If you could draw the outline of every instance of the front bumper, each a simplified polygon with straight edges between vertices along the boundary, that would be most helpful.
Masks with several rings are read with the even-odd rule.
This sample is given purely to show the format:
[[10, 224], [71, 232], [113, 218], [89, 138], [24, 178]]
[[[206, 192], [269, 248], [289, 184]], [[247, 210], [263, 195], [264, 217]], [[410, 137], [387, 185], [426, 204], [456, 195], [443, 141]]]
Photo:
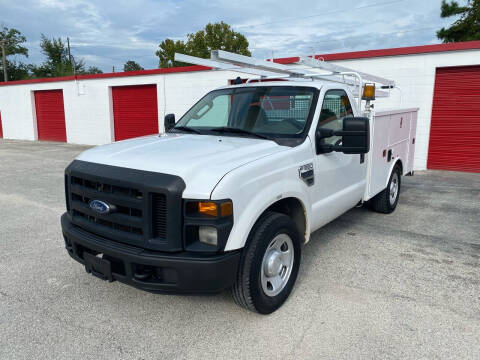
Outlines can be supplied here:
[[112, 241], [85, 231], [77, 226], [72, 224], [68, 215], [64, 214], [61, 218], [61, 225], [67, 251], [71, 257], [85, 266], [87, 271], [101, 278], [111, 281], [117, 280], [140, 289], [152, 292], [171, 293], [215, 293], [231, 286], [235, 280], [240, 259], [240, 251], [230, 252], [220, 254], [164, 253], [140, 248]]

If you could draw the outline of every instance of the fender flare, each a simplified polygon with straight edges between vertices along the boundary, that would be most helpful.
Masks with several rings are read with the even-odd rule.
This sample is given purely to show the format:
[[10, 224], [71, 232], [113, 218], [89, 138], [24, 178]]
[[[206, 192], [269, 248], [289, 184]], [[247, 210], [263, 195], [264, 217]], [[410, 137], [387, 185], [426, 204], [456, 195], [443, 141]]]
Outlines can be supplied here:
[[[305, 243], [310, 239], [311, 209], [309, 198], [298, 181], [288, 180], [281, 180], [272, 184], [256, 194], [255, 197], [249, 200], [247, 208], [245, 208], [232, 229], [225, 251], [233, 250], [243, 248], [255, 223], [259, 218], [270, 206], [279, 201], [286, 198], [295, 198], [300, 202], [304, 210], [306, 223], [305, 238]], [[282, 189], [290, 189], [287, 191], [283, 192]]]
[[[384, 188], [386, 188], [388, 185], [388, 183], [392, 174], [393, 170], [398, 163], [400, 163], [403, 169], [403, 160], [399, 157], [393, 161], [389, 169], [388, 176], [386, 180]], [[401, 176], [402, 175], [403, 177], [403, 170]]]

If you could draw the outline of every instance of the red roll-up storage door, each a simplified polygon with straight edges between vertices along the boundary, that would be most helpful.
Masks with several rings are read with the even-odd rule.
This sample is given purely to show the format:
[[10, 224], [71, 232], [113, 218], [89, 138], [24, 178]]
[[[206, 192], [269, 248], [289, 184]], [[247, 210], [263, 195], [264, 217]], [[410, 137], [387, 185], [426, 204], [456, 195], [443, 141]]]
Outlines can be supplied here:
[[472, 172], [480, 172], [480, 66], [467, 66], [464, 67], [438, 68], [436, 72], [431, 123], [427, 168], [432, 169]]
[[137, 85], [133, 86], [128, 86], [112, 87], [112, 93], [114, 118], [115, 140], [117, 141], [135, 137], [158, 133], [158, 118], [157, 95], [156, 85]]
[[67, 142], [66, 132], [63, 94], [62, 90], [42, 90], [34, 92], [37, 123], [38, 140], [52, 141]]

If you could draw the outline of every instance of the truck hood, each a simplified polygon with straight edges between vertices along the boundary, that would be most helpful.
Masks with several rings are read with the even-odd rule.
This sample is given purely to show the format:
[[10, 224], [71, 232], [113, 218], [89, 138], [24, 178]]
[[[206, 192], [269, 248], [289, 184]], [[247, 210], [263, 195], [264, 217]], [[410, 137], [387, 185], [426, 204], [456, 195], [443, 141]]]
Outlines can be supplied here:
[[172, 134], [167, 134], [144, 137], [122, 141], [89, 149], [78, 156], [77, 160], [148, 171], [180, 176], [184, 180], [186, 187], [183, 196], [187, 198], [209, 198], [213, 189], [225, 174], [238, 167], [268, 155], [289, 149], [272, 141], [245, 137], [218, 136], [185, 134]]

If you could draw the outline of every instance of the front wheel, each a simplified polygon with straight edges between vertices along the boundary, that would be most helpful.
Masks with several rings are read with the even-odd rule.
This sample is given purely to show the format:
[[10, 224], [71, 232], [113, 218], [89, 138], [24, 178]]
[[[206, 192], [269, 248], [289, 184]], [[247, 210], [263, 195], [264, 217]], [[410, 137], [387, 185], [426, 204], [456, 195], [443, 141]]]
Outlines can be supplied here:
[[401, 184], [401, 172], [400, 168], [397, 164], [393, 170], [386, 188], [372, 199], [371, 204], [372, 209], [375, 211], [388, 214], [394, 211], [397, 205], [399, 197]]
[[251, 231], [244, 250], [236, 281], [231, 292], [237, 304], [250, 310], [263, 314], [271, 313], [280, 307], [288, 297], [295, 283], [299, 268], [301, 253], [301, 245], [300, 236], [292, 220], [286, 215], [273, 212], [268, 212], [261, 216]]

